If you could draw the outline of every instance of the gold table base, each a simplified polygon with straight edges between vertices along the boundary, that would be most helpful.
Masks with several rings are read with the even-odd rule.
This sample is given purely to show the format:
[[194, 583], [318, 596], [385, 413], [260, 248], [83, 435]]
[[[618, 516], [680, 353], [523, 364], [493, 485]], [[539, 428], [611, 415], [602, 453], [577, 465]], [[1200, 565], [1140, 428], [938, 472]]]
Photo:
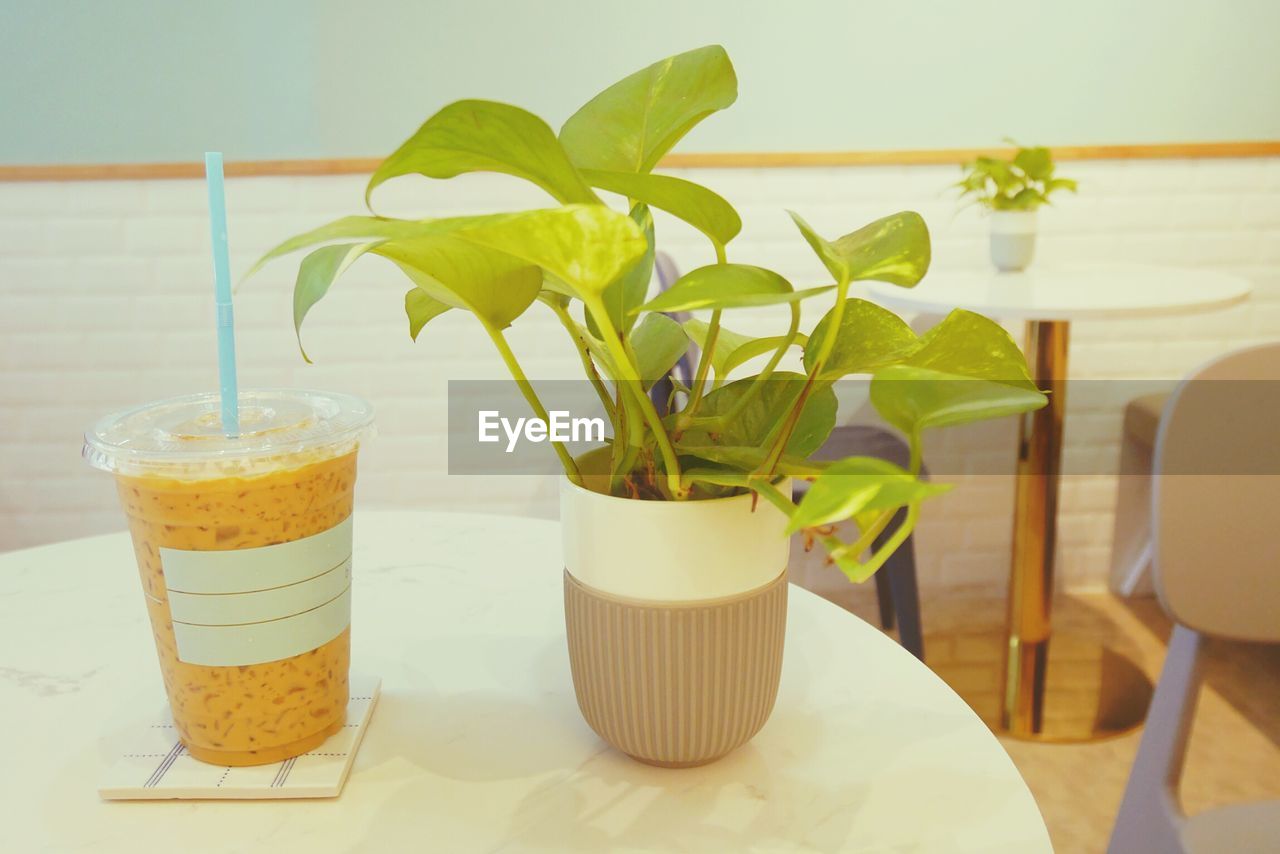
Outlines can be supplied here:
[[1101, 740], [1131, 729], [1143, 720], [1152, 689], [1142, 671], [1128, 659], [1094, 641], [1053, 632], [1051, 621], [1059, 489], [1065, 412], [1069, 324], [1065, 321], [1030, 321], [1027, 326], [1026, 350], [1033, 379], [1048, 395], [1047, 406], [1022, 416], [1018, 450], [1013, 540], [1006, 632], [996, 642], [999, 673], [998, 717], [992, 716], [993, 729], [1017, 738], [1061, 742]]
[[929, 665], [994, 731], [1027, 740], [1064, 743], [1096, 741], [1121, 735], [1141, 725], [1154, 688], [1140, 667], [1125, 654], [1085, 636], [1057, 630], [1048, 646], [1039, 729], [1031, 734], [1015, 733], [1003, 722], [1007, 633], [1003, 630], [993, 628], [962, 632], [925, 635], [925, 645]]

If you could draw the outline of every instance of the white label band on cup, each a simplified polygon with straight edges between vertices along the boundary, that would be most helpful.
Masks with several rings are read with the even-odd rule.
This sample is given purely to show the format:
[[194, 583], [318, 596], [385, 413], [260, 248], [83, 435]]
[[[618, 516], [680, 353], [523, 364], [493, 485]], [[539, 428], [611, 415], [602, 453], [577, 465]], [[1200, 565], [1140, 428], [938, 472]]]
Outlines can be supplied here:
[[242, 666], [284, 659], [313, 650], [340, 634], [350, 623], [350, 587], [335, 599], [315, 609], [276, 620], [233, 626], [214, 626], [173, 623], [179, 660], [189, 663], [210, 666]]
[[306, 611], [335, 599], [349, 587], [351, 562], [349, 558], [337, 566], [314, 578], [278, 588], [243, 593], [199, 594], [169, 590], [169, 600], [171, 617], [175, 623], [217, 626], [241, 625], [278, 619]]
[[350, 596], [352, 521], [350, 517], [327, 531], [292, 542], [239, 550], [199, 551], [160, 548], [178, 656], [182, 662], [210, 666], [232, 666], [256, 664], [290, 657], [313, 650], [339, 635], [350, 623]]

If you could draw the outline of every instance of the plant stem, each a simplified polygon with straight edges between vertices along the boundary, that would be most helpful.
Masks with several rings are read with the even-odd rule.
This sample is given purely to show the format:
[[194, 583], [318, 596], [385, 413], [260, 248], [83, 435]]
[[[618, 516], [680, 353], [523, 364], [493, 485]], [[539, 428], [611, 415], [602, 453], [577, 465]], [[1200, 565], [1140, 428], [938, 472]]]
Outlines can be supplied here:
[[837, 284], [836, 302], [831, 313], [831, 322], [827, 329], [813, 366], [807, 376], [806, 382], [774, 442], [766, 459], [766, 474], [773, 474], [793, 432], [817, 378], [821, 373], [834, 347], [842, 321], [850, 281], [846, 272]]
[[791, 303], [791, 323], [788, 331], [780, 347], [775, 352], [760, 374], [756, 377], [752, 384], [729, 412], [722, 416], [724, 423], [730, 423], [736, 420], [756, 396], [762, 391], [764, 386], [794, 341], [799, 329], [800, 319], [800, 309], [798, 303]]
[[611, 459], [610, 486], [610, 494], [616, 494], [618, 485], [634, 467], [641, 451], [641, 447], [634, 445], [627, 445], [615, 465]]
[[837, 298], [831, 314], [831, 321], [827, 329], [814, 364], [814, 376], [824, 367], [833, 349], [838, 336], [846, 304], [846, 298], [850, 283], [846, 275], [837, 284]]
[[699, 362], [691, 391], [690, 398], [679, 420], [682, 427], [693, 417], [701, 403], [706, 387], [706, 382], [718, 337], [722, 310], [716, 309], [712, 313]]
[[682, 484], [679, 463], [669, 437], [652, 402], [644, 392], [642, 381], [619, 336], [613, 326], [607, 310], [598, 296], [584, 296], [584, 302], [604, 336], [606, 346], [612, 355], [617, 375], [616, 379], [623, 395], [629, 395], [632, 401], [639, 409], [644, 421], [653, 432], [665, 467], [669, 490], [677, 500], [686, 498], [691, 490]]
[[[901, 545], [911, 533], [917, 523], [919, 515], [919, 503], [908, 504], [908, 511], [903, 523], [876, 553], [865, 563], [860, 563], [856, 570], [841, 569], [852, 582], [860, 583], [870, 578]], [[824, 538], [824, 545], [835, 538]]]
[[[549, 415], [523, 371], [501, 330], [482, 321], [485, 329], [499, 352], [511, 375], [535, 414], [546, 423], [550, 423]], [[561, 442], [552, 442], [553, 447], [559, 458], [570, 481], [579, 486], [584, 485], [578, 468], [567, 448]]]
[[767, 500], [789, 517], [797, 509], [797, 505], [787, 496], [773, 484], [763, 478], [750, 483], [749, 488]]
[[778, 464], [785, 452], [785, 448], [798, 422], [815, 381], [816, 371], [806, 377], [806, 381], [795, 401], [776, 433], [771, 432], [771, 436], [766, 438], [766, 442], [771, 442], [769, 451], [762, 465], [764, 469], [764, 474], [771, 475], [775, 472]]
[[610, 494], [614, 493], [622, 478], [631, 471], [644, 446], [644, 423], [642, 415], [638, 413], [632, 395], [624, 392], [624, 382], [615, 376], [613, 379], [617, 397], [615, 408], [619, 414], [618, 427], [610, 468]]
[[[691, 393], [684, 409], [677, 419], [676, 432], [677, 436], [685, 430], [699, 408], [706, 389], [707, 379], [719, 333], [722, 309], [715, 309], [712, 313], [700, 356]], [[726, 263], [725, 246], [717, 241], [713, 241], [718, 264], [722, 265]]]
[[565, 307], [554, 303], [548, 303], [563, 325], [568, 330], [580, 347], [580, 355], [585, 369], [610, 418], [614, 430], [610, 456], [610, 494], [615, 493], [620, 480], [633, 466], [643, 445], [643, 431], [631, 429], [631, 425], [644, 426], [634, 412], [630, 396], [622, 394], [621, 383], [616, 382], [616, 402], [609, 394], [596, 368], [594, 358], [607, 366], [610, 362], [595, 340], [574, 320]]
[[609, 488], [610, 494], [614, 494], [622, 468], [622, 462], [629, 449], [628, 440], [628, 430], [629, 414], [623, 404], [624, 400], [620, 387], [615, 384], [615, 392], [616, 396], [615, 409], [618, 418], [614, 423], [615, 429], [614, 440], [611, 446], [610, 457], [610, 475]]
[[852, 543], [842, 544], [831, 552], [832, 558], [837, 558], [845, 554], [850, 554], [856, 559], [873, 544], [875, 540], [889, 523], [897, 512], [896, 508], [882, 512], [865, 530], [861, 531], [858, 539]]
[[614, 427], [614, 435], [618, 436], [616, 408], [601, 379], [591, 356], [591, 349], [580, 327], [569, 314], [565, 307], [554, 303], [547, 303], [556, 315], [563, 326], [573, 339], [584, 369], [608, 416]]

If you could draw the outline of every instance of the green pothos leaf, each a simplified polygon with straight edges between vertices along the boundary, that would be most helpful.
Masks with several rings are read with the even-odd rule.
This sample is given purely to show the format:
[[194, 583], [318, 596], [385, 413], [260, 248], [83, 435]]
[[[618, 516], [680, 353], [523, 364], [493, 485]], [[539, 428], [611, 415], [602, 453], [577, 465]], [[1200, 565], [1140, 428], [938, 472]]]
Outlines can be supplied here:
[[415, 341], [422, 330], [429, 321], [449, 310], [450, 306], [433, 298], [424, 290], [416, 286], [408, 290], [405, 296], [405, 309], [409, 324], [411, 339]]
[[667, 212], [696, 228], [721, 247], [729, 243], [741, 230], [741, 220], [729, 202], [711, 190], [698, 184], [672, 176], [641, 173], [583, 170], [584, 177], [592, 186], [623, 195], [628, 198]]
[[792, 517], [787, 532], [794, 533], [802, 529], [827, 525], [872, 512], [895, 509], [947, 491], [950, 486], [925, 482], [897, 466], [877, 458], [857, 456], [833, 462], [813, 482]]
[[450, 178], [464, 173], [484, 171], [505, 173], [530, 181], [543, 189], [561, 203], [598, 203], [598, 199], [572, 164], [554, 133], [540, 118], [516, 106], [483, 100], [462, 100], [446, 106], [429, 119], [376, 169], [366, 188], [366, 204], [377, 186], [394, 177], [416, 173], [433, 178]]
[[649, 172], [683, 136], [705, 117], [732, 104], [737, 98], [737, 79], [724, 47], [711, 45], [666, 58], [624, 78], [595, 96], [566, 121], [560, 132], [560, 141], [578, 168], [629, 172]]
[[539, 267], [573, 290], [575, 296], [599, 298], [617, 278], [645, 255], [649, 247], [641, 227], [628, 216], [598, 204], [581, 204], [509, 214], [501, 214], [474, 218], [452, 229], [461, 239], [502, 252]]
[[[682, 456], [717, 464], [730, 470], [746, 473], [759, 471], [766, 460], [768, 449], [754, 446], [694, 445], [679, 444], [678, 449]], [[776, 470], [776, 474], [809, 479], [822, 473], [829, 465], [827, 461], [813, 460], [793, 455], [784, 455], [780, 460]]]
[[451, 235], [384, 242], [371, 250], [394, 261], [403, 268], [423, 274], [415, 278], [415, 284], [432, 298], [450, 307], [467, 309], [492, 328], [504, 329], [530, 306], [541, 290], [542, 274], [536, 267], [509, 255], [472, 244]]
[[651, 313], [646, 315], [630, 334], [629, 339], [635, 355], [639, 375], [645, 387], [651, 386], [667, 374], [688, 349], [688, 338], [679, 324], [665, 315]]
[[914, 211], [904, 211], [880, 219], [833, 241], [822, 238], [797, 214], [792, 212], [791, 217], [807, 241], [831, 274], [841, 283], [866, 280], [882, 281], [905, 287], [913, 287], [923, 278], [930, 264], [931, 246], [927, 227], [922, 217]]
[[357, 239], [363, 241], [408, 238], [429, 232], [433, 227], [430, 222], [405, 220], [370, 216], [347, 216], [288, 239], [263, 255], [242, 277], [242, 281], [253, 275], [271, 260], [307, 247], [336, 240], [346, 240]]
[[311, 361], [301, 343], [301, 327], [311, 308], [325, 296], [334, 280], [344, 272], [354, 261], [377, 245], [376, 243], [340, 244], [323, 247], [314, 251], [304, 258], [299, 267], [293, 295], [293, 314], [295, 331], [300, 351], [307, 362]]
[[[786, 336], [772, 336], [756, 338], [731, 331], [720, 325], [712, 358], [712, 369], [717, 380], [724, 380], [738, 367], [756, 357], [775, 352], [786, 341]], [[709, 325], [693, 317], [683, 323], [686, 332], [701, 348], [705, 349]], [[804, 334], [798, 334], [792, 341], [793, 346], [804, 347], [808, 339]]]
[[[698, 446], [720, 445], [742, 447], [765, 447], [770, 436], [792, 409], [806, 383], [806, 376], [787, 372], [776, 372], [750, 401], [742, 412], [718, 434], [711, 434], [702, 429], [690, 429], [680, 439], [679, 450], [699, 454]], [[837, 402], [834, 391], [828, 386], [811, 391], [783, 453], [802, 458], [811, 455], [823, 444], [835, 425]], [[713, 391], [704, 398], [699, 415], [712, 416], [728, 414], [746, 393], [755, 378], [745, 378], [725, 385]]]
[[698, 268], [688, 273], [636, 311], [676, 312], [764, 306], [794, 302], [831, 291], [831, 286], [795, 291], [787, 280], [769, 269], [749, 265], [733, 264], [714, 264]]
[[[654, 224], [648, 205], [638, 204], [631, 209], [630, 216], [642, 231], [647, 247], [641, 259], [628, 268], [606, 287], [602, 295], [602, 301], [615, 329], [624, 334], [631, 330], [637, 319], [636, 309], [644, 302], [651, 282], [656, 250]], [[602, 336], [593, 316], [588, 313], [586, 319], [588, 328], [598, 339]]]
[[1045, 395], [1037, 390], [990, 380], [976, 378], [906, 365], [892, 365], [877, 372], [873, 377], [870, 393], [871, 401], [883, 419], [916, 440], [922, 430], [957, 425], [1022, 413], [1040, 408], [1047, 402]]
[[[819, 378], [833, 381], [849, 374], [869, 372], [908, 357], [921, 346], [910, 326], [895, 314], [873, 303], [860, 299], [848, 299], [845, 303], [833, 347]], [[804, 364], [806, 371], [812, 371], [834, 318], [834, 307], [816, 326], [805, 347]]]
[[902, 360], [903, 364], [968, 377], [1008, 384], [1033, 391], [1037, 388], [1029, 373], [1026, 360], [1017, 344], [1001, 325], [986, 317], [964, 309], [955, 309], [941, 321], [921, 336], [915, 349]]

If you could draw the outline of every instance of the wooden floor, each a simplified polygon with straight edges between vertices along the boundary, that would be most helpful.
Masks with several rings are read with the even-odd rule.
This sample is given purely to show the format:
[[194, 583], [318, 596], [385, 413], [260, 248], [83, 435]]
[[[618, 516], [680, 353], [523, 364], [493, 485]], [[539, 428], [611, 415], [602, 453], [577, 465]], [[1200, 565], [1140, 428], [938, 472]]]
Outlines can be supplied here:
[[[1212, 641], [1207, 644], [1205, 675], [1182, 787], [1183, 808], [1191, 813], [1229, 803], [1280, 797], [1280, 647]], [[1086, 744], [1044, 744], [1001, 739], [1037, 799], [1059, 854], [1104, 852], [1141, 734], [1141, 729], [1108, 740]], [[955, 678], [957, 656], [975, 667], [968, 679], [989, 680], [990, 667], [975, 666], [1002, 653], [992, 634], [1003, 624], [1005, 603], [1002, 590], [970, 590], [923, 596], [922, 615], [926, 630], [926, 657], [938, 662], [938, 670]], [[1055, 604], [1055, 629], [1109, 641], [1134, 660], [1153, 682], [1158, 678], [1171, 625], [1154, 599], [1121, 600], [1104, 593], [1061, 596]], [[793, 579], [878, 625], [873, 583], [849, 586], [838, 572], [807, 561], [793, 562]], [[988, 699], [975, 703], [975, 710], [987, 717], [996, 709], [998, 683]], [[955, 686], [973, 697], [975, 684]], [[1057, 714], [1072, 714], [1071, 708], [1058, 708]], [[1078, 710], [1082, 714], [1095, 714], [1091, 708]]]

